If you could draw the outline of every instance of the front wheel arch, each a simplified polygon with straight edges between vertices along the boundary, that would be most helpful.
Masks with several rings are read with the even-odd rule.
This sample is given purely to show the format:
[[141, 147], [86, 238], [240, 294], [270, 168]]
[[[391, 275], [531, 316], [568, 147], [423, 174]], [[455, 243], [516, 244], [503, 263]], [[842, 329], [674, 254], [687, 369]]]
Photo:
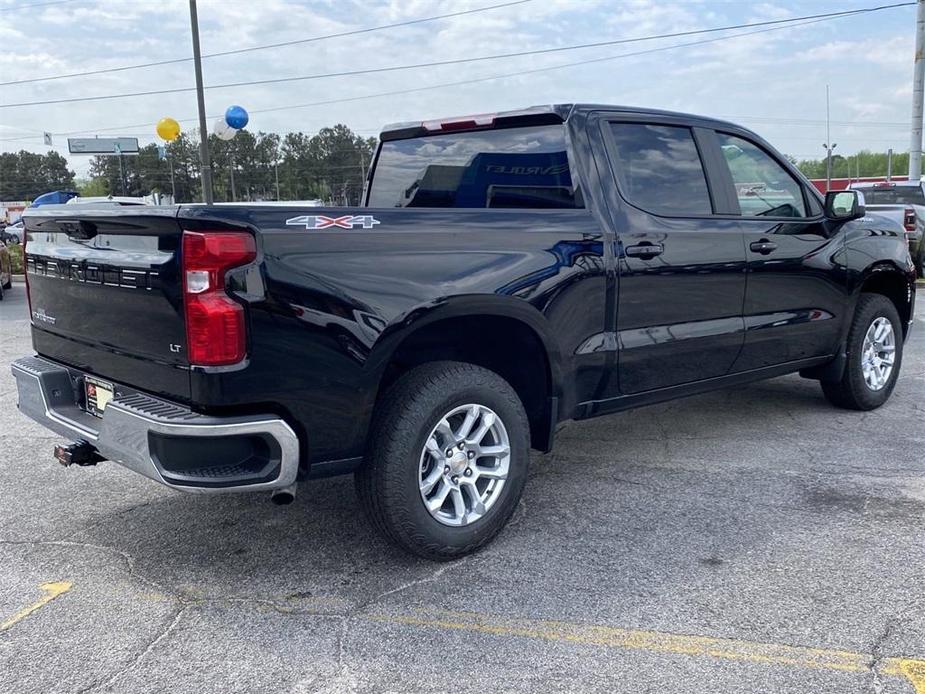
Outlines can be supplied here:
[[911, 317], [915, 278], [891, 263], [885, 262], [873, 265], [865, 270], [862, 280], [855, 295], [853, 304], [856, 312], [860, 298], [865, 294], [879, 294], [887, 297], [894, 305], [902, 323], [903, 337], [907, 334]]

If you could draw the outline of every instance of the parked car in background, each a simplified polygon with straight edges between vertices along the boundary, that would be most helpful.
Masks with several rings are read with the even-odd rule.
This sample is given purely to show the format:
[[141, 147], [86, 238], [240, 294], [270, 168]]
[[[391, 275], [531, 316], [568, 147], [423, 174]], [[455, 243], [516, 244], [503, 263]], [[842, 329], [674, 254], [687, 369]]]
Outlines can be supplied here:
[[22, 220], [13, 223], [0, 230], [0, 242], [21, 244], [24, 237], [24, 228]]
[[9, 251], [4, 241], [0, 240], [0, 301], [4, 296], [4, 291], [12, 288], [12, 263]]
[[903, 225], [909, 242], [910, 252], [919, 277], [925, 277], [925, 184], [920, 181], [893, 181], [891, 182], [854, 182], [849, 185], [849, 189], [861, 192], [864, 196], [866, 209], [894, 219]]

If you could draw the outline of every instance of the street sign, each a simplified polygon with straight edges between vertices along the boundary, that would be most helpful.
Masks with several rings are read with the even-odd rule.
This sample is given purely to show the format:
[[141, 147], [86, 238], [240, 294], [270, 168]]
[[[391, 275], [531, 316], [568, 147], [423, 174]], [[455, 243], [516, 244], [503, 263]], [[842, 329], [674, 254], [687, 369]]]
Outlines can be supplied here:
[[46, 131], [47, 132], [43, 132], [43, 140], [45, 145], [48, 146], [53, 146], [52, 135], [51, 133]]
[[70, 154], [109, 155], [124, 155], [139, 154], [138, 138], [128, 137], [107, 138], [96, 137], [92, 138], [68, 138], [68, 146]]

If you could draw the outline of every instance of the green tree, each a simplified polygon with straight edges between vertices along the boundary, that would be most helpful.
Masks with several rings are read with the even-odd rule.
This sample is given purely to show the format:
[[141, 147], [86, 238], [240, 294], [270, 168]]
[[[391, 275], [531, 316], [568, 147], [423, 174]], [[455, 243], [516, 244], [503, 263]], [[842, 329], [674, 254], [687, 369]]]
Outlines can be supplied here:
[[170, 196], [176, 190], [175, 202], [190, 202], [198, 200], [200, 196], [198, 155], [198, 143], [192, 141], [190, 136], [184, 133], [175, 141], [165, 145], [165, 158], [161, 158], [158, 145], [150, 144], [140, 148], [137, 155], [123, 155], [120, 169], [119, 157], [112, 155], [95, 156], [90, 165], [90, 177], [105, 184], [105, 194], [139, 197], [157, 193]]
[[78, 179], [76, 182], [76, 188], [81, 197], [99, 197], [106, 196], [111, 194], [108, 183], [106, 179], [97, 177], [88, 179]]
[[56, 190], [72, 189], [74, 185], [74, 172], [68, 169], [66, 159], [55, 151], [39, 154], [26, 151], [0, 153], [0, 200], [30, 200], [44, 193]]
[[290, 133], [282, 140], [281, 149], [282, 156], [279, 168], [283, 195], [295, 199], [310, 199], [319, 198], [332, 205], [360, 205], [365, 180], [365, 176], [377, 144], [374, 138], [365, 139], [357, 135], [344, 125], [339, 124], [329, 128], [324, 128], [316, 135], [310, 137], [303, 133]]

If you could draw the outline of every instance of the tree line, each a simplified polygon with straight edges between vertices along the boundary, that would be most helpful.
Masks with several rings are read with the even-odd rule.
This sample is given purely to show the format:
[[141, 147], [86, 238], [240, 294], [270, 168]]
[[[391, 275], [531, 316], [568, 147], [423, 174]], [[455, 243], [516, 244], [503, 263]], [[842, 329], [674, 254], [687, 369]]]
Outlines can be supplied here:
[[[344, 125], [338, 124], [311, 135], [300, 132], [289, 133], [282, 137], [275, 133], [240, 131], [232, 140], [222, 140], [213, 134], [209, 136], [214, 198], [217, 202], [320, 199], [331, 205], [360, 205], [366, 172], [377, 144], [376, 138], [361, 138]], [[201, 187], [198, 139], [194, 130], [161, 148], [154, 144], [141, 147], [138, 155], [122, 156], [121, 167], [118, 156], [95, 156], [90, 165], [90, 180], [80, 192], [84, 195], [117, 195], [140, 196], [154, 192], [174, 196], [175, 202], [201, 201]]]
[[[863, 150], [856, 154], [847, 156], [832, 154], [832, 178], [879, 177], [886, 176], [888, 171], [888, 153]], [[824, 158], [794, 161], [803, 174], [812, 179], [826, 179], [826, 159]], [[908, 152], [894, 152], [892, 158], [892, 175], [904, 175], [908, 173], [909, 156]]]
[[69, 170], [67, 160], [61, 155], [53, 151], [43, 154], [21, 151], [19, 152], [0, 152], [0, 201], [28, 201], [43, 193], [55, 190], [73, 189], [75, 172]]
[[[275, 133], [241, 131], [231, 140], [222, 140], [213, 134], [209, 136], [215, 201], [307, 200], [318, 199], [330, 205], [360, 205], [366, 173], [377, 145], [376, 138], [362, 138], [345, 125], [339, 124], [314, 134], [291, 132], [281, 136]], [[88, 179], [75, 181], [75, 173], [67, 168], [67, 160], [55, 151], [38, 154], [25, 151], [0, 153], [0, 200], [30, 200], [52, 190], [76, 190], [83, 196], [145, 196], [154, 193], [173, 195], [175, 203], [197, 202], [202, 200], [198, 133], [194, 130], [161, 147], [153, 143], [140, 148], [139, 154], [116, 156], [94, 156], [90, 162]]]

